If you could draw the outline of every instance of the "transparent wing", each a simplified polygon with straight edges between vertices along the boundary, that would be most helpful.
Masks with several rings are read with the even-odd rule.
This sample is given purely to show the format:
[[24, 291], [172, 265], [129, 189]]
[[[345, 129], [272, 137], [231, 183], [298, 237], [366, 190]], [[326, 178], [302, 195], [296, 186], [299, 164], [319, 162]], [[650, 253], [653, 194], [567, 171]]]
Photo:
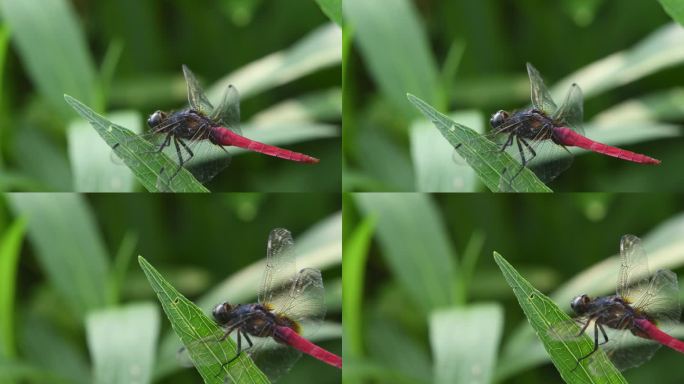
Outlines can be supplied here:
[[281, 294], [283, 289], [289, 289], [292, 279], [296, 278], [297, 271], [295, 261], [294, 242], [289, 231], [282, 228], [277, 228], [272, 230], [268, 238], [266, 264], [261, 285], [258, 292], [258, 301], [259, 303], [273, 306], [274, 299]]
[[621, 238], [620, 247], [620, 265], [616, 294], [632, 304], [637, 303], [642, 295], [648, 292], [650, 274], [647, 259], [639, 238], [633, 235], [625, 235]]
[[550, 116], [558, 109], [554, 102], [539, 73], [530, 63], [527, 63], [527, 71], [530, 82], [531, 94], [531, 100], [534, 107]]
[[552, 116], [553, 120], [582, 134], [584, 134], [582, 123], [583, 119], [583, 98], [581, 88], [576, 84], [572, 84], [562, 105]]
[[645, 288], [644, 292], [631, 293], [639, 298], [632, 306], [646, 315], [662, 330], [667, 331], [674, 327], [679, 321], [681, 314], [681, 309], [679, 301], [679, 291], [677, 277], [674, 272], [667, 270], [658, 270], [654, 276], [650, 280], [648, 285], [642, 285], [641, 288]]
[[318, 269], [306, 268], [298, 272], [288, 288], [281, 290], [278, 295], [273, 298], [272, 304], [275, 312], [286, 316], [290, 319], [306, 325], [309, 332], [313, 332], [313, 327], [318, 327], [323, 319], [325, 315], [324, 290], [321, 273]]
[[188, 100], [190, 108], [206, 116], [210, 116], [214, 109], [212, 105], [207, 98], [195, 76], [187, 66], [183, 65], [182, 67], [187, 86]]
[[618, 330], [604, 327], [609, 341], [602, 346], [608, 356], [618, 369], [622, 371], [639, 366], [650, 359], [660, 347], [660, 344], [650, 340], [635, 336], [628, 329]]
[[209, 116], [211, 120], [218, 122], [223, 126], [241, 135], [240, 122], [240, 98], [238, 90], [231, 84], [227, 86], [224, 92], [222, 100], [219, 104]]

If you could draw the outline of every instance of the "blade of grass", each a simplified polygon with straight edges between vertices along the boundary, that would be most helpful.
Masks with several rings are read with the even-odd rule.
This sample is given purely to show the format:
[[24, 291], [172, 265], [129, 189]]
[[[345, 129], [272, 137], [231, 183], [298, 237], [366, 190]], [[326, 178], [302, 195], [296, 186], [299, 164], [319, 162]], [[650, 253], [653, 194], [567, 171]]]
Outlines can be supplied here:
[[362, 316], [366, 262], [377, 219], [373, 216], [367, 216], [354, 230], [345, 244], [345, 255], [343, 259], [343, 285], [345, 289], [343, 297], [343, 305], [344, 349], [344, 358], [359, 359], [363, 358], [363, 321]]
[[[68, 129], [68, 149], [74, 182], [74, 189], [78, 192], [132, 192], [134, 188], [134, 181], [133, 174], [124, 166], [115, 163], [112, 158], [114, 156], [110, 147], [101, 138], [97, 131], [91, 128], [88, 122], [78, 119], [71, 122]], [[109, 114], [108, 118], [114, 121], [121, 122], [123, 126], [130, 127], [133, 132], [140, 133], [141, 129], [140, 123], [141, 119], [140, 114], [132, 110]]]
[[[582, 363], [575, 369], [578, 359], [586, 355], [593, 350], [593, 343], [588, 336], [583, 337], [576, 341], [568, 341], [556, 340], [549, 335], [548, 331], [556, 324], [570, 320], [569, 316], [557, 306], [555, 302], [537, 290], [528, 282], [498, 253], [494, 252], [494, 258], [505, 279], [513, 291], [530, 324], [543, 344], [553, 363], [566, 383], [627, 383], [625, 379], [608, 359], [603, 350], [595, 351], [592, 361], [595, 365], [595, 369], [586, 368], [586, 363]], [[577, 325], [577, 334], [580, 329]]]
[[86, 333], [89, 348], [94, 367], [94, 384], [109, 384], [150, 383], [153, 369], [156, 344], [159, 333], [160, 320], [157, 308], [153, 303], [143, 303], [139, 304], [129, 304], [123, 307], [91, 312], [86, 319]]
[[111, 305], [116, 305], [119, 301], [122, 293], [122, 289], [126, 281], [126, 274], [138, 243], [138, 234], [129, 230], [125, 235], [114, 258], [113, 268], [110, 275], [108, 291], [109, 293], [109, 301]]
[[[459, 164], [454, 158], [456, 153], [454, 147], [445, 140], [439, 131], [434, 129], [433, 124], [421, 118], [413, 123], [410, 130], [411, 151], [416, 175], [416, 190], [423, 192], [474, 192], [478, 183], [474, 170], [463, 161]], [[484, 129], [482, 122], [482, 117], [479, 112], [471, 111], [469, 112], [460, 112], [450, 115], [450, 119], [467, 122], [466, 126], [474, 127], [476, 132], [483, 133]]]
[[[113, 148], [116, 144], [116, 153], [131, 170], [143, 186], [150, 192], [159, 192], [158, 181], [162, 170], [175, 170], [178, 165], [162, 153], [155, 153], [156, 148], [149, 142], [141, 138], [130, 130], [115, 124], [93, 111], [84, 104], [69, 95], [64, 95], [64, 99], [84, 118], [88, 121], [108, 145]], [[209, 192], [199, 181], [197, 181], [187, 169], [183, 168], [178, 172], [170, 186], [171, 192]]]
[[[648, 252], [650, 269], [654, 271], [660, 269], [675, 269], [684, 265], [684, 214], [679, 214], [663, 223], [644, 237], [644, 245]], [[557, 289], [550, 297], [557, 303], [567, 303], [563, 306], [568, 309], [570, 300], [580, 292], [592, 295], [602, 295], [614, 292], [619, 264], [619, 259], [617, 255], [605, 258], [581, 272]], [[497, 379], [502, 380], [518, 372], [535, 366], [548, 360], [548, 356], [539, 348], [534, 336], [528, 327], [518, 327], [507, 341], [502, 352], [501, 361], [497, 370]]]
[[269, 123], [306, 122], [335, 120], [339, 119], [342, 113], [342, 92], [340, 88], [332, 88], [324, 90], [312, 92], [293, 99], [289, 99], [274, 105], [255, 114], [250, 121], [251, 124], [258, 125]]
[[[222, 330], [209, 318], [205, 315], [201, 309], [182, 295], [169, 283], [140, 255], [138, 261], [155, 293], [156, 293], [164, 311], [170, 322], [174, 331], [185, 346], [221, 334]], [[231, 364], [223, 365], [237, 354], [237, 347], [231, 337], [222, 342], [205, 342], [198, 346], [188, 350], [191, 359], [195, 360], [201, 357], [211, 356], [215, 362], [211, 364], [198, 364], [196, 368], [204, 380], [205, 384], [222, 384], [227, 376], [233, 383], [268, 383], [266, 376], [258, 369], [254, 363], [246, 354], [242, 354]]]
[[228, 85], [232, 84], [240, 91], [240, 95], [243, 99], [277, 86], [290, 82], [324, 68], [338, 64], [341, 60], [341, 30], [337, 25], [330, 23], [316, 29], [286, 50], [275, 52], [261, 59], [247, 65], [222, 78], [209, 88], [207, 94], [210, 100], [217, 101], [222, 97], [224, 91]]
[[[408, 98], [437, 128], [451, 145], [455, 147], [459, 155], [473, 168], [487, 188], [495, 192], [500, 191], [505, 170], [516, 170], [520, 168], [520, 164], [504, 151], [499, 151], [497, 145], [471, 129], [453, 121], [446, 116], [440, 113], [424, 101], [408, 93]], [[516, 177], [510, 187], [513, 192], [553, 192], [536, 177], [533, 172], [525, 167]]]
[[420, 15], [410, 1], [403, 0], [370, 1], [362, 0], [344, 0], [343, 5], [345, 20], [354, 30], [354, 37], [366, 65], [385, 96], [394, 106], [408, 117], [415, 117], [415, 112], [408, 107], [404, 98], [407, 91], [438, 105], [444, 104], [441, 98], [442, 92], [439, 85], [437, 65], [430, 48], [427, 36], [419, 20]]
[[97, 105], [96, 110], [100, 111], [104, 108], [97, 95], [95, 69], [85, 38], [69, 2], [64, 0], [45, 1], [41, 0], [2, 0], [0, 4], [4, 21], [9, 25], [13, 35], [13, 40], [32, 81], [50, 103], [65, 119], [74, 113], [63, 104], [61, 96], [65, 93], [72, 94], [90, 105]]
[[354, 198], [360, 209], [366, 215], [378, 216], [377, 236], [383, 251], [383, 256], [389, 265], [390, 269], [409, 296], [408, 298], [427, 311], [454, 304], [454, 289], [452, 279], [457, 268], [453, 258], [454, 253], [436, 207], [428, 197], [417, 194], [357, 193]]
[[684, 119], [684, 88], [680, 87], [673, 87], [636, 98], [626, 100], [607, 109], [597, 114], [593, 120], [593, 123], [597, 124], [619, 122], [627, 123], [634, 122], [643, 122], [645, 126], [647, 123], [659, 120], [665, 120], [674, 121]]
[[[297, 265], [323, 270], [341, 263], [342, 259], [342, 242], [341, 238], [342, 226], [342, 214], [336, 213], [318, 223], [306, 232], [296, 238]], [[202, 308], [212, 308], [215, 304], [228, 300], [235, 302], [246, 302], [256, 297], [255, 287], [259, 286], [265, 265], [265, 260], [259, 260], [228, 277], [198, 301], [198, 305]], [[177, 338], [168, 333], [162, 340], [155, 375], [157, 379], [172, 372], [179, 367], [176, 361], [176, 353], [179, 347]]]
[[17, 267], [26, 227], [26, 220], [21, 218], [14, 221], [10, 227], [3, 233], [0, 239], [0, 343], [0, 356], [7, 358], [13, 358], [16, 354], [15, 336], [16, 332], [14, 325], [15, 316], [16, 312], [14, 307], [17, 278]]
[[325, 15], [339, 26], [342, 26], [342, 4], [341, 0], [316, 0], [316, 1]]
[[676, 21], [681, 25], [684, 26], [684, 5], [681, 1], [675, 0], [659, 0], [659, 1], [666, 12]]
[[37, 258], [50, 281], [51, 285], [70, 306], [72, 310], [82, 318], [91, 310], [104, 307], [107, 302], [107, 291], [106, 284], [108, 273], [107, 252], [93, 216], [83, 197], [79, 195], [71, 194], [38, 193], [32, 194], [12, 193], [7, 195], [10, 207], [16, 216], [25, 216], [28, 222], [28, 235]]
[[503, 326], [503, 308], [497, 304], [480, 304], [472, 306], [437, 310], [430, 315], [430, 342], [433, 354], [435, 375], [433, 383], [442, 384], [490, 383], [493, 375], [493, 369], [496, 365], [496, 357]]
[[556, 100], [563, 100], [565, 93], [573, 83], [579, 84], [585, 97], [590, 97], [619, 86], [624, 85], [668, 67], [684, 62], [684, 50], [680, 49], [684, 42], [684, 29], [679, 25], [672, 23], [658, 29], [628, 50], [617, 52], [576, 71], [554, 85], [551, 91]]

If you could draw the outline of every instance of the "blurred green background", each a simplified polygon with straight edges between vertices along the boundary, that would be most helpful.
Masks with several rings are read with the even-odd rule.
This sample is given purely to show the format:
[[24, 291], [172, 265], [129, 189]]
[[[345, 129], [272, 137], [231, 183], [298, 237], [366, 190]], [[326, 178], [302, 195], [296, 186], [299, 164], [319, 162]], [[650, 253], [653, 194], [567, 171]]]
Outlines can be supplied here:
[[[297, 248], [298, 266], [322, 269], [326, 289], [327, 316], [324, 325], [313, 337], [316, 343], [336, 353], [341, 352], [341, 231], [340, 196], [329, 194], [256, 194], [153, 196], [139, 194], [95, 195], [23, 193], [2, 195], [0, 206], [0, 383], [131, 383], [135, 374], [139, 383], [196, 383], [202, 381], [194, 369], [180, 369], [176, 355], [180, 344], [137, 262], [137, 255], [142, 255], [177, 289], [209, 314], [214, 305], [221, 301], [254, 302], [262, 273], [268, 235], [272, 228], [284, 227], [292, 232]], [[322, 383], [340, 383], [341, 372], [304, 355], [281, 381], [285, 383], [298, 383], [312, 376]], [[95, 317], [104, 313], [129, 314], [132, 318], [104, 332], [116, 335], [107, 344], [107, 335], [97, 334]], [[105, 358], [109, 365], [93, 364], [95, 355]], [[128, 356], [136, 356], [135, 366], [126, 365]], [[135, 342], [118, 342], [132, 338]]]
[[[680, 126], [684, 119], [684, 93], [681, 85], [684, 79], [684, 29], [670, 18], [660, 3], [669, 3], [677, 9], [676, 1], [567, 0], [483, 1], [389, 0], [381, 2], [346, 0], [343, 5], [345, 18], [343, 78], [344, 84], [344, 191], [415, 191], [436, 192], [484, 190], [468, 166], [453, 160], [453, 148], [405, 97], [407, 92], [416, 95], [460, 123], [481, 132], [489, 126], [489, 117], [499, 109], [512, 110], [529, 104], [529, 86], [524, 63], [531, 62], [540, 71], [556, 100], [560, 102], [570, 84], [577, 81], [585, 95], [585, 132], [592, 139], [650, 155], [663, 161], [659, 167], [642, 166], [595, 154], [576, 155], [574, 165], [549, 186], [555, 191], [677, 191], [682, 189], [684, 175], [678, 167], [684, 159]], [[672, 13], [681, 23], [684, 16], [679, 6], [680, 14]]]
[[167, 110], [183, 108], [187, 104], [181, 64], [187, 64], [200, 79], [210, 99], [216, 103], [226, 84], [233, 83], [241, 93], [243, 129], [245, 136], [319, 157], [320, 165], [306, 166], [255, 154], [241, 154], [208, 186], [211, 191], [340, 191], [340, 153], [341, 90], [340, 85], [341, 29], [327, 18], [321, 7], [335, 0], [306, 0], [291, 2], [255, 0], [196, 2], [182, 0], [160, 1], [137, 1], [1, 0], [0, 10], [0, 191], [129, 191], [138, 189], [128, 169], [111, 161], [111, 151], [93, 129], [64, 102], [63, 94], [69, 94], [124, 127], [140, 131], [148, 115], [158, 109]]
[[[620, 236], [631, 233], [642, 238], [652, 271], [668, 267], [681, 275], [684, 265], [684, 200], [678, 195], [656, 194], [562, 194], [554, 196], [477, 195], [358, 193], [344, 195], [344, 300], [343, 309], [345, 369], [344, 381], [350, 383], [557, 383], [562, 381], [530, 326], [492, 256], [493, 251], [498, 252], [538, 289], [547, 294], [562, 308], [569, 311], [570, 300], [579, 294], [602, 295], [615, 293], [618, 263], [605, 260], [619, 252]], [[662, 347], [650, 362], [624, 373], [629, 383], [681, 383], [684, 377], [680, 369], [682, 355]], [[684, 337], [684, 326], [678, 326], [671, 333], [680, 339]], [[444, 315], [449, 321], [439, 321]]]

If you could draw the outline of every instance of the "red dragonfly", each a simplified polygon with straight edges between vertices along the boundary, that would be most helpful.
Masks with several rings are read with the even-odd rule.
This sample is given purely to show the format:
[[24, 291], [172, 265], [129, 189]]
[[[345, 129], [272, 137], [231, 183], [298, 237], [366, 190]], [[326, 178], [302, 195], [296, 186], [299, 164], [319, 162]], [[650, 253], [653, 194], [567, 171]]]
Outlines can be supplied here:
[[[680, 322], [681, 311], [676, 273], [669, 270], [658, 270], [653, 276], [649, 273], [646, 256], [638, 237], [631, 235], [626, 235], [621, 238], [620, 249], [620, 266], [616, 295], [592, 298], [585, 294], [574, 298], [570, 306], [578, 317], [573, 321], [553, 326], [549, 332], [553, 338], [564, 340], [578, 340], [588, 329], [592, 329], [594, 345], [592, 351], [578, 359], [575, 369], [585, 360], [589, 360], [589, 366], [599, 373], [593, 358], [600, 345], [618, 369], [625, 370], [639, 365], [650, 359], [660, 346], [664, 345], [684, 354], [684, 343], [664, 332]], [[581, 324], [581, 330], [577, 332], [577, 324]]]
[[[189, 109], [173, 112], [156, 111], [146, 120], [151, 131], [144, 135], [145, 139], [156, 145], [156, 152], [164, 152], [177, 162], [178, 166], [175, 170], [167, 171], [167, 182], [171, 181], [183, 167], [187, 167], [200, 182], [207, 182], [230, 163], [230, 156], [224, 147], [233, 146], [296, 162], [309, 163], [318, 163], [318, 159], [307, 155], [273, 146], [246, 138], [241, 134], [240, 125], [239, 95], [237, 89], [231, 85], [227, 87], [220, 103], [216, 108], [212, 106], [194, 75], [187, 66], [183, 65], [183, 71], [187, 86]], [[164, 175], [164, 169], [159, 172]]]
[[[212, 340], [220, 342], [233, 335], [237, 343], [237, 354], [223, 362], [223, 366], [230, 365], [243, 353], [247, 353], [269, 377], [273, 381], [288, 370], [303, 353], [337, 368], [342, 369], [342, 358], [316, 345], [300, 335], [303, 326], [313, 333], [325, 316], [324, 289], [320, 270], [310, 268], [297, 269], [295, 264], [294, 245], [290, 232], [281, 228], [271, 230], [268, 241], [266, 265], [258, 295], [258, 302], [249, 304], [231, 304], [226, 302], [216, 305], [212, 312], [215, 322], [225, 331], [221, 334], [214, 336]], [[215, 356], [202, 357], [205, 340], [201, 340], [187, 347], [195, 364], [207, 365], [216, 363]]]
[[531, 64], [527, 63], [527, 70], [530, 81], [532, 107], [512, 112], [500, 110], [491, 117], [490, 122], [493, 130], [489, 135], [496, 142], [500, 143], [500, 151], [507, 151], [520, 162], [521, 166], [512, 176], [511, 181], [526, 167], [532, 169], [541, 180], [548, 183], [570, 166], [573, 157], [566, 147], [577, 147], [620, 159], [643, 164], [660, 164], [659, 160], [647, 156], [594, 141], [584, 136], [582, 125], [583, 113], [583, 103], [582, 92], [577, 84], [572, 84], [563, 104], [558, 108], [554, 102], [539, 73]]

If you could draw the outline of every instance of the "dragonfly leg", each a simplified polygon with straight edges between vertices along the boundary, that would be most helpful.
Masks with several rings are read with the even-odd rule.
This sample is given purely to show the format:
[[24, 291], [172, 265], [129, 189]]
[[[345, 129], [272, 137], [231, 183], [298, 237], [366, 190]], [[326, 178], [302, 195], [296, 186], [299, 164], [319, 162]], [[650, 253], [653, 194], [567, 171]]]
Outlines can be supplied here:
[[249, 346], [246, 349], [252, 348], [253, 346], [253, 344], [251, 340], [248, 335], [249, 334], [244, 333], [243, 336], [244, 334], [245, 339], [247, 342]]
[[531, 155], [532, 156], [528, 159], [528, 163], [533, 159], [535, 158], [537, 154], [527, 141], [524, 139], [520, 139], [520, 140], [525, 147], [527, 148]]
[[[599, 330], [600, 324], [596, 322], [594, 322], [594, 346], [591, 352], [584, 356], [579, 359], [578, 360], [576, 365], [574, 369], [573, 370], [578, 368], [581, 362], [581, 361], [586, 359], [595, 353], [598, 349], [600, 344], [599, 343]], [[602, 334], [603, 332], [606, 332], [601, 327]], [[607, 340], [607, 335], [606, 338]]]
[[506, 142], [503, 144], [499, 151], [500, 152], [506, 151], [505, 150], [506, 148], [513, 145], [513, 140], [515, 136], [515, 132], [511, 132], [507, 138]]
[[[180, 148], [179, 143], [180, 140], [178, 139], [174, 136], [174, 144], [178, 158], [179, 162], [179, 164], [176, 170], [172, 176], [170, 177], [169, 181], [173, 180], [178, 173], [179, 173], [182, 168], [185, 161], [183, 158]], [[185, 146], [184, 142], [182, 146]]]
[[526, 160], [523, 147], [522, 148], [521, 141], [525, 142], [523, 140], [516, 136], [516, 142], [519, 152], [521, 159], [521, 166], [514, 176], [510, 179], [511, 183], [523, 170], [529, 161], [530, 160]]
[[585, 324], [583, 326], [580, 331], [577, 335], [577, 337], [581, 336], [585, 331], [587, 327], [588, 327], [591, 322], [591, 320], [587, 320]]
[[598, 326], [603, 336], [604, 339], [605, 340], [598, 345], [602, 345], [608, 342], [609, 341], [608, 337], [604, 328], [601, 324], [598, 324]]
[[[216, 376], [220, 375], [224, 368], [224, 367], [228, 365], [237, 359], [240, 355], [242, 351], [241, 340], [241, 335], [244, 333], [239, 329], [237, 329], [237, 351], [236, 355], [226, 362], [222, 364], [218, 374]], [[221, 338], [224, 340], [230, 332], [226, 332], [224, 336]]]

